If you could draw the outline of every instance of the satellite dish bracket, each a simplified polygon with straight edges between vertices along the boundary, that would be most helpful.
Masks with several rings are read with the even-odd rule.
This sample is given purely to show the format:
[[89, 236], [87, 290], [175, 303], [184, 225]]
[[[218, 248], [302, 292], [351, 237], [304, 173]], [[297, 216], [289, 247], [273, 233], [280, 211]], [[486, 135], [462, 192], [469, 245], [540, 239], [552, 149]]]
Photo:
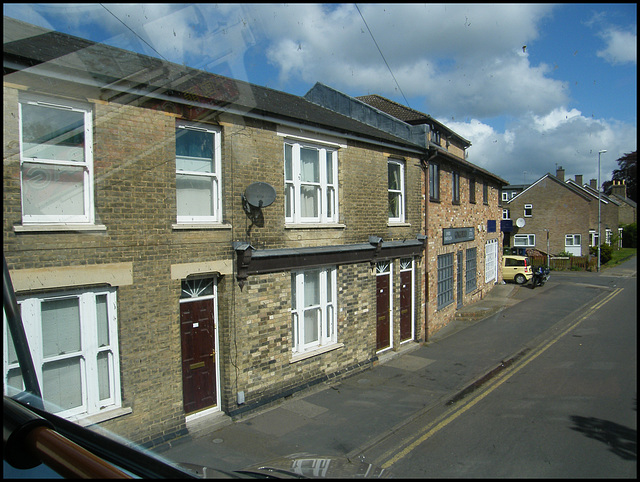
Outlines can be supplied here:
[[243, 209], [252, 222], [252, 224], [248, 230], [249, 232], [254, 224], [261, 226], [264, 224], [264, 219], [262, 211], [262, 207], [267, 207], [275, 201], [276, 195], [276, 191], [270, 184], [262, 182], [256, 182], [251, 184], [246, 188], [245, 192], [241, 194]]

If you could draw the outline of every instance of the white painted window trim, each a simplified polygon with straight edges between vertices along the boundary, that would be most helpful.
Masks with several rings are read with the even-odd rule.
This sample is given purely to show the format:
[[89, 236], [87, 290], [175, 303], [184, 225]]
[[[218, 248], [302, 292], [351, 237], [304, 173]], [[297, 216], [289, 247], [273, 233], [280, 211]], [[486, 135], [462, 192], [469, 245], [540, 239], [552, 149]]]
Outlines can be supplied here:
[[[292, 272], [292, 307], [291, 311], [292, 327], [292, 353], [294, 357], [312, 352], [323, 353], [330, 350], [332, 345], [337, 345], [337, 319], [338, 315], [337, 290], [337, 267], [326, 267]], [[305, 272], [318, 271], [320, 286], [320, 301], [318, 305], [306, 306], [304, 296], [305, 291], [304, 280]], [[306, 344], [302, 341], [304, 326], [304, 314], [307, 309], [318, 309], [320, 315], [318, 321], [318, 339]], [[330, 279], [331, 288], [329, 293], [327, 280]]]
[[523, 213], [524, 217], [532, 217], [532, 204], [525, 204], [524, 207], [524, 211]]
[[579, 234], [566, 234], [565, 237], [565, 247], [581, 246], [581, 235]]
[[[285, 224], [329, 224], [334, 225], [338, 223], [339, 217], [338, 161], [338, 149], [331, 145], [301, 141], [295, 138], [287, 137], [283, 145], [283, 157], [285, 168], [284, 184], [285, 188]], [[301, 162], [300, 152], [301, 148], [314, 149], [318, 151], [319, 161], [319, 182], [302, 181]], [[302, 216], [301, 192], [302, 186], [315, 186], [319, 189], [318, 198], [318, 216]], [[287, 167], [287, 146], [291, 146], [291, 168], [290, 179]], [[327, 156], [330, 156], [332, 175], [330, 180], [327, 171]]]
[[[195, 226], [201, 225], [205, 226], [212, 223], [218, 225], [222, 223], [222, 195], [223, 191], [222, 186], [221, 159], [221, 130], [213, 126], [181, 121], [176, 124], [176, 129], [186, 129], [201, 132], [211, 133], [214, 137], [213, 148], [213, 173], [205, 173], [194, 171], [179, 170], [176, 164], [176, 178], [180, 175], [185, 175], [196, 176], [204, 178], [210, 178], [212, 183], [213, 211], [213, 215], [209, 216], [192, 216], [182, 215], [176, 212], [177, 225], [188, 225], [191, 229]], [[176, 197], [179, 190], [176, 185]]]
[[398, 215], [397, 217], [389, 216], [389, 223], [405, 223], [405, 169], [404, 162], [396, 159], [388, 159], [388, 165], [394, 165], [399, 166], [399, 178], [400, 184], [399, 189], [391, 189], [388, 185], [388, 193], [397, 195], [399, 198], [399, 204]]
[[[117, 302], [115, 289], [98, 289], [83, 291], [78, 290], [67, 292], [19, 297], [18, 301], [26, 334], [40, 387], [43, 389], [43, 365], [47, 362], [61, 357], [44, 357], [42, 348], [41, 303], [61, 299], [77, 298], [79, 303], [81, 349], [76, 353], [81, 359], [82, 404], [78, 407], [57, 412], [58, 416], [80, 422], [85, 419], [98, 417], [102, 419], [129, 413], [130, 410], [120, 410], [122, 402], [121, 397], [120, 362], [117, 322]], [[100, 400], [97, 379], [97, 353], [108, 350], [110, 363], [109, 382], [110, 398]], [[109, 345], [101, 347], [97, 346], [98, 334], [96, 311], [96, 297], [106, 294], [109, 338]], [[6, 315], [4, 315], [3, 344], [3, 367], [4, 393], [10, 396], [7, 378], [9, 371], [19, 367], [18, 363], [9, 363], [8, 341], [9, 337]], [[45, 397], [45, 408], [53, 413], [56, 407], [47, 407], [47, 401]], [[99, 416], [104, 413], [104, 417]]]
[[[517, 234], [515, 235], [514, 236], [514, 247], [535, 247], [535, 234]], [[525, 244], [520, 244], [517, 242], [521, 240], [525, 240]]]
[[[19, 117], [20, 173], [22, 216], [23, 225], [38, 225], [43, 224], [52, 225], [67, 224], [86, 225], [93, 224], [95, 220], [94, 203], [94, 178], [93, 155], [93, 131], [92, 106], [81, 102], [55, 98], [29, 93], [21, 93], [19, 97]], [[83, 112], [84, 124], [84, 162], [79, 162], [60, 159], [52, 160], [27, 157], [23, 155], [23, 108], [25, 104], [66, 111]], [[82, 215], [43, 215], [25, 214], [24, 209], [23, 167], [24, 163], [46, 166], [83, 167], [83, 195], [84, 211]]]

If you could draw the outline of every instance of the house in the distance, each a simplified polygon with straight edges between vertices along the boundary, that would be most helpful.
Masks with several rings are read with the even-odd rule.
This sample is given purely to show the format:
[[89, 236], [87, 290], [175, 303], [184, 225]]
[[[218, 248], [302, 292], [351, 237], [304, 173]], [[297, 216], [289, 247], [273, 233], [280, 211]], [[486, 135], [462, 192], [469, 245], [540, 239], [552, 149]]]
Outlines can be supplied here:
[[598, 223], [600, 219], [600, 232], [604, 242], [610, 244], [620, 233], [619, 213], [622, 203], [613, 197], [598, 193], [595, 179], [589, 184], [583, 184], [581, 175], [576, 175], [574, 179], [564, 179], [564, 169], [558, 167], [555, 176], [548, 173], [527, 187], [514, 197], [503, 203], [503, 219], [512, 221], [513, 231], [505, 234], [505, 246], [518, 249], [533, 250], [552, 255], [560, 253], [568, 253], [574, 256], [588, 256], [590, 247], [598, 245]]

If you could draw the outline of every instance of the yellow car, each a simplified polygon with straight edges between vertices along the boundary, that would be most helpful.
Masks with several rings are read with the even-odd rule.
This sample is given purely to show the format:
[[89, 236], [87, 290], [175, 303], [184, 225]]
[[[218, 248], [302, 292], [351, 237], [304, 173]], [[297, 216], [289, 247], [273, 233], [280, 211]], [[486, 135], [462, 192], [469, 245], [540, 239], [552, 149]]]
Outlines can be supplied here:
[[531, 263], [528, 257], [516, 255], [503, 255], [502, 260], [502, 268], [503, 280], [508, 281], [513, 281], [518, 284], [524, 284], [531, 279], [533, 275]]

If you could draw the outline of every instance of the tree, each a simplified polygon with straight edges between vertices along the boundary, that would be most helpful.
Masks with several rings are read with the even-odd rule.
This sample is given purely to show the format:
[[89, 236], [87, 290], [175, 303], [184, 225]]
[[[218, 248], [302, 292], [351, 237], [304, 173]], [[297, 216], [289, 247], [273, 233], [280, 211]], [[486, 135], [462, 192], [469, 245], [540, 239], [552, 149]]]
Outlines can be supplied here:
[[603, 183], [603, 191], [607, 194], [611, 194], [611, 187], [613, 184], [613, 180], [623, 180], [626, 185], [627, 197], [637, 203], [637, 172], [636, 168], [637, 162], [637, 151], [634, 151], [623, 156], [617, 160], [619, 167], [619, 169], [614, 170], [612, 174], [612, 180]]

